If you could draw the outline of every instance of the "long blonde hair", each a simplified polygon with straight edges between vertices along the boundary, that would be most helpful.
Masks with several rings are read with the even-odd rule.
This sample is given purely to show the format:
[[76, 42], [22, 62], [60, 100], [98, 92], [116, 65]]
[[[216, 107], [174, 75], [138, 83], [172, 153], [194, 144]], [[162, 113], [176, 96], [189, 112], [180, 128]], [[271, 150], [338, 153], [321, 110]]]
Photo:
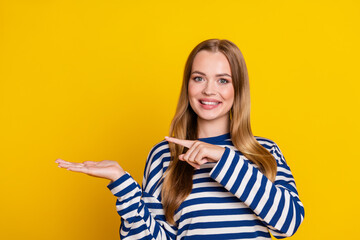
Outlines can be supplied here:
[[[257, 141], [253, 135], [250, 124], [250, 95], [248, 74], [244, 58], [238, 47], [233, 42], [226, 40], [210, 39], [202, 42], [195, 47], [190, 54], [186, 62], [183, 77], [183, 81], [180, 95], [175, 115], [171, 123], [169, 135], [179, 139], [197, 140], [197, 116], [190, 106], [188, 98], [188, 85], [191, 73], [193, 61], [197, 53], [203, 50], [214, 52], [222, 52], [227, 58], [230, 65], [234, 91], [234, 102], [230, 112], [230, 134], [233, 145], [248, 159], [258, 166], [259, 170], [267, 176], [271, 181], [275, 180], [277, 165], [273, 156], [262, 146]], [[178, 159], [178, 156], [186, 151], [183, 147], [177, 144], [169, 143], [171, 159], [168, 169], [165, 173], [161, 196], [166, 219], [170, 223], [175, 224], [174, 219], [174, 214], [176, 210], [190, 193], [192, 189], [192, 179], [194, 170], [192, 166], [185, 162]]]

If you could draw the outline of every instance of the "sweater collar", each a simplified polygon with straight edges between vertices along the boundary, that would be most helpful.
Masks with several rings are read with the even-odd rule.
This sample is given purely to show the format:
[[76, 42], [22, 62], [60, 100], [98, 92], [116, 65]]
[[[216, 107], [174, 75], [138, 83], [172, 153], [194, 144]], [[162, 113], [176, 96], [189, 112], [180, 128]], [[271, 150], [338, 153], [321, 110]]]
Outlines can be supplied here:
[[204, 138], [200, 138], [197, 140], [212, 144], [222, 142], [228, 139], [231, 139], [231, 137], [230, 133], [226, 133], [221, 135], [210, 137]]

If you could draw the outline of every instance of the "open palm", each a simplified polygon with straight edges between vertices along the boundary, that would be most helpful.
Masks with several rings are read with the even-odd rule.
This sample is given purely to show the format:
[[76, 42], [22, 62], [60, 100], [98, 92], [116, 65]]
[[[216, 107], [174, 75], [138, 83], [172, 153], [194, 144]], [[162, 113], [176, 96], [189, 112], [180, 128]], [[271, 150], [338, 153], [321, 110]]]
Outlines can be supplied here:
[[115, 161], [108, 160], [98, 161], [85, 161], [81, 163], [71, 162], [66, 161], [61, 159], [58, 159], [54, 162], [58, 163], [58, 166], [62, 168], [66, 168], [66, 169], [71, 171], [84, 173], [95, 177], [105, 178], [114, 181], [126, 173], [124, 171], [119, 164]]

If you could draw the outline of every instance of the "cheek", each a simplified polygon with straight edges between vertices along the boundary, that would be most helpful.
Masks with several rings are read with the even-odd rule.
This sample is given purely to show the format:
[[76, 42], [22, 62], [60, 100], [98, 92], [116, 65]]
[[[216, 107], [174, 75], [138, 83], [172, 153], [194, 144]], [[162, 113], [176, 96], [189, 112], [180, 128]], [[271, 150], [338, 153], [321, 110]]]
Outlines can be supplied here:
[[234, 99], [234, 89], [231, 87], [228, 88], [223, 90], [222, 94], [224, 99], [226, 100], [233, 101]]
[[232, 106], [233, 106], [234, 102], [234, 89], [232, 88], [231, 88], [227, 89], [227, 90], [223, 92], [223, 97], [226, 102], [226, 107], [227, 105], [229, 109], [229, 111]]
[[190, 82], [189, 83], [188, 88], [188, 92], [189, 98], [193, 97], [197, 95], [199, 91], [199, 86], [197, 86], [197, 85]]

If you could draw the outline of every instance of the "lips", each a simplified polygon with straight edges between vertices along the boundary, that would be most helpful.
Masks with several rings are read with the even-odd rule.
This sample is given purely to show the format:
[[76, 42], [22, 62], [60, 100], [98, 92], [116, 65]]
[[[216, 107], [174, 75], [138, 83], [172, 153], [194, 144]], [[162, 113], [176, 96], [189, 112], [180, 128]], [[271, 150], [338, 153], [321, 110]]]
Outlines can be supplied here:
[[208, 105], [217, 105], [221, 102], [212, 102], [200, 101], [201, 104]]
[[210, 110], [217, 108], [222, 102], [215, 99], [203, 98], [201, 99], [199, 99], [200, 105], [203, 108], [201, 109]]
[[204, 105], [208, 105], [213, 106], [217, 105], [221, 103], [222, 102], [215, 99], [203, 98], [205, 99], [200, 99], [199, 102]]

